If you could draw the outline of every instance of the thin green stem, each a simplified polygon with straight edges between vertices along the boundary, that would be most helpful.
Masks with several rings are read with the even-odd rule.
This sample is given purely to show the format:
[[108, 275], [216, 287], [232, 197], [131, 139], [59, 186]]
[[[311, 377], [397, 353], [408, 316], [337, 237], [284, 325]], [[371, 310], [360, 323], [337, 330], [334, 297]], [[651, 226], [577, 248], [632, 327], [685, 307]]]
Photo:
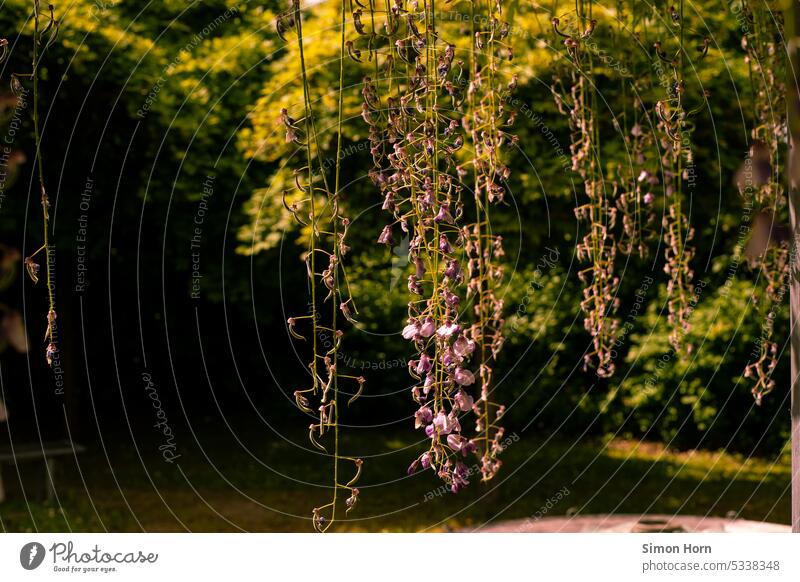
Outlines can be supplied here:
[[34, 129], [35, 152], [40, 191], [43, 219], [43, 246], [45, 250], [46, 272], [46, 282], [48, 298], [48, 324], [46, 336], [48, 343], [48, 354], [55, 349], [55, 333], [54, 329], [56, 313], [55, 308], [55, 291], [53, 281], [53, 265], [54, 261], [52, 255], [55, 251], [50, 247], [50, 233], [49, 200], [45, 186], [43, 159], [41, 148], [41, 132], [39, 114], [39, 68], [41, 56], [39, 50], [41, 42], [40, 17], [40, 0], [33, 0], [33, 14], [34, 28], [32, 58], [32, 114]]

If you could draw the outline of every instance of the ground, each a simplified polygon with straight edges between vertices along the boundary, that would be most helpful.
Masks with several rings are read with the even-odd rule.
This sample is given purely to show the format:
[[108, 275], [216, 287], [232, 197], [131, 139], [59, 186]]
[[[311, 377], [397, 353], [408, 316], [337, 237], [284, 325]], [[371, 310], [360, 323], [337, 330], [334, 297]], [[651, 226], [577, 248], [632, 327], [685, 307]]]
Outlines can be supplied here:
[[[503, 453], [504, 467], [496, 479], [485, 485], [476, 478], [467, 490], [456, 495], [443, 491], [431, 471], [406, 477], [406, 467], [419, 448], [404, 431], [360, 433], [359, 447], [367, 443], [359, 504], [337, 531], [446, 531], [490, 525], [512, 519], [534, 521], [545, 517], [599, 514], [676, 514], [731, 517], [788, 524], [790, 467], [786, 459], [749, 459], [725, 453], [666, 450], [662, 445], [619, 440], [585, 442], [559, 441], [524, 434]], [[232, 437], [229, 433], [180, 450], [181, 457], [173, 465], [163, 461], [156, 443], [132, 443], [121, 435], [90, 447], [79, 459], [81, 471], [65, 462], [57, 475], [58, 500], [49, 504], [40, 498], [41, 468], [34, 463], [22, 467], [28, 502], [24, 500], [14, 466], [3, 467], [9, 499], [0, 506], [0, 529], [7, 531], [310, 531], [310, 508], [326, 503], [327, 466], [323, 458], [298, 448], [274, 433]], [[341, 443], [345, 451], [356, 442], [346, 437]], [[291, 435], [304, 445], [300, 435]]]

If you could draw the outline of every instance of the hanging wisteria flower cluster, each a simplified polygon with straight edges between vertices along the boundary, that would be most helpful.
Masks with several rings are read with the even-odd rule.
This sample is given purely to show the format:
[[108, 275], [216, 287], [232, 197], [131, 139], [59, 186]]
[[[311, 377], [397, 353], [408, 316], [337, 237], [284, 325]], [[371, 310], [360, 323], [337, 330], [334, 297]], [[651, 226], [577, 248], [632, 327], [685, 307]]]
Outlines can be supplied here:
[[613, 182], [613, 196], [616, 201], [616, 207], [621, 218], [621, 227], [618, 239], [618, 249], [625, 255], [637, 254], [641, 259], [649, 255], [649, 241], [657, 236], [654, 226], [656, 217], [654, 209], [655, 195], [652, 190], [660, 183], [657, 172], [648, 158], [654, 147], [654, 136], [648, 124], [638, 120], [639, 112], [645, 109], [638, 95], [634, 99], [635, 122], [629, 131], [623, 130], [623, 137], [629, 157], [628, 163], [617, 165], [617, 177]]
[[784, 34], [781, 13], [753, 9], [748, 2], [743, 2], [744, 21], [747, 25], [742, 38], [742, 46], [749, 69], [754, 101], [754, 126], [751, 132], [752, 142], [748, 158], [740, 173], [739, 189], [746, 202], [758, 213], [753, 225], [754, 231], [748, 254], [752, 264], [759, 267], [762, 292], [754, 295], [754, 303], [763, 320], [756, 356], [745, 368], [745, 376], [753, 380], [752, 392], [758, 404], [776, 386], [772, 376], [778, 362], [778, 346], [773, 337], [776, 312], [780, 309], [787, 294], [791, 266], [790, 255], [791, 244], [788, 236], [781, 236], [781, 228], [788, 218], [785, 191], [781, 171], [781, 158], [785, 153], [788, 136], [785, 95], [786, 53], [783, 48]]
[[[519, 139], [511, 133], [517, 114], [512, 97], [520, 78], [509, 71], [514, 54], [501, 0], [475, 0], [469, 4], [469, 42], [448, 39], [433, 0], [389, 0], [379, 8], [372, 0], [341, 4], [336, 162], [333, 178], [323, 159], [307, 76], [299, 0], [292, 0], [289, 9], [276, 18], [280, 36], [295, 30], [304, 100], [301, 112], [280, 112], [287, 142], [296, 144], [304, 159], [294, 169], [300, 199], [285, 205], [308, 232], [307, 266], [310, 300], [307, 314], [289, 319], [289, 332], [311, 344], [310, 385], [294, 393], [299, 408], [315, 418], [308, 429], [312, 444], [327, 453], [325, 435], [333, 434], [333, 500], [313, 510], [314, 527], [323, 532], [335, 521], [341, 492], [348, 512], [357, 502], [361, 459], [339, 455], [340, 379], [356, 384], [350, 403], [360, 395], [365, 379], [341, 374], [336, 368], [342, 340], [341, 318], [351, 321], [357, 313], [343, 265], [349, 221], [343, 214], [340, 186], [345, 66], [360, 72], [360, 115], [368, 130], [371, 185], [379, 195], [385, 223], [375, 236], [381, 246], [408, 248], [407, 311], [401, 333], [415, 353], [409, 363], [414, 424], [425, 444], [407, 471], [431, 470], [455, 493], [469, 484], [468, 456], [477, 454], [482, 480], [490, 480], [500, 468], [504, 431], [499, 422], [506, 408], [496, 402], [495, 362], [504, 344], [504, 238], [492, 228], [492, 213], [507, 200], [511, 153]], [[616, 371], [620, 279], [615, 270], [617, 255], [647, 257], [652, 242], [663, 244], [670, 346], [675, 353], [690, 354], [690, 317], [697, 299], [692, 268], [694, 230], [687, 214], [696, 180], [692, 145], [693, 119], [707, 104], [708, 95], [688, 92], [684, 76], [688, 59], [683, 0], [673, 6], [645, 8], [647, 15], [638, 14], [635, 2], [631, 21], [618, 4], [619, 34], [640, 48], [642, 71], [620, 77], [624, 115], [609, 117], [625, 151], [600, 142], [604, 117], [598, 85], [609, 84], [608, 60], [597, 46], [607, 29], [594, 18], [592, 0], [581, 0], [568, 12], [551, 20], [558, 47], [558, 66], [550, 89], [557, 107], [569, 124], [572, 175], [578, 179], [576, 216], [583, 232], [576, 245], [583, 295], [580, 303], [591, 344], [583, 358], [584, 367], [607, 379]], [[774, 215], [785, 208], [779, 160], [787, 139], [786, 119], [774, 113], [785, 109], [785, 88], [780, 80], [785, 64], [777, 46], [783, 30], [769, 26], [766, 15], [756, 16], [744, 5], [752, 31], [742, 41], [753, 78], [756, 107], [751, 182], [741, 193], [754, 199], [757, 211]], [[784, 296], [791, 256], [788, 241], [771, 241], [758, 256], [765, 292], [760, 307], [770, 321]], [[768, 326], [759, 345], [759, 357], [747, 365], [746, 374], [756, 379], [753, 391], [758, 401], [775, 386], [771, 376], [777, 364], [777, 347]], [[711, 43], [707, 37], [697, 43], [698, 61], [706, 57]], [[350, 480], [342, 479], [344, 461], [353, 466]], [[636, 27], [655, 22], [642, 39]], [[662, 210], [661, 237], [655, 227], [658, 212]], [[686, 94], [701, 105], [691, 111]], [[663, 35], [655, 44], [647, 35]]]
[[[504, 201], [506, 183], [510, 175], [510, 169], [503, 159], [503, 150], [516, 146], [518, 138], [508, 132], [517, 117], [510, 98], [516, 86], [517, 78], [514, 74], [510, 79], [502, 75], [504, 64], [513, 60], [513, 49], [509, 43], [509, 24], [502, 20], [502, 3], [489, 1], [486, 7], [488, 18], [475, 19], [476, 4], [473, 3], [470, 64], [471, 75], [467, 91], [467, 107], [469, 115], [464, 116], [462, 125], [469, 136], [472, 149], [473, 190], [475, 221], [472, 227], [464, 227], [463, 236], [466, 241], [467, 273], [467, 299], [474, 299], [475, 322], [472, 326], [470, 336], [477, 345], [481, 392], [476, 404], [478, 443], [483, 480], [494, 476], [500, 466], [499, 455], [504, 429], [496, 424], [506, 408], [493, 401], [493, 361], [503, 346], [504, 302], [499, 295], [504, 276], [502, 236], [492, 232], [491, 207]], [[478, 22], [485, 23], [485, 28], [479, 29]]]
[[[658, 69], [663, 77], [662, 84], [666, 89], [666, 97], [655, 104], [655, 110], [661, 135], [660, 142], [662, 154], [661, 161], [664, 180], [665, 211], [662, 222], [665, 261], [664, 270], [669, 277], [667, 288], [668, 319], [671, 326], [670, 342], [676, 352], [692, 352], [692, 346], [684, 340], [691, 329], [689, 320], [692, 310], [691, 304], [694, 291], [693, 281], [694, 273], [690, 263], [694, 255], [694, 248], [690, 243], [694, 236], [694, 231], [684, 210], [685, 186], [693, 187], [695, 179], [694, 159], [691, 141], [692, 124], [689, 118], [697, 111], [687, 111], [684, 106], [686, 85], [684, 80], [685, 46], [685, 23], [683, 13], [683, 0], [677, 6], [669, 6], [667, 21], [671, 27], [666, 32], [673, 38], [677, 38], [677, 47], [671, 56], [667, 54], [666, 43], [661, 41], [654, 43], [655, 58], [661, 65]], [[704, 38], [700, 59], [706, 54], [709, 46], [708, 40]]]
[[[312, 359], [308, 366], [312, 385], [294, 392], [297, 406], [313, 418], [309, 428], [309, 439], [315, 447], [328, 454], [328, 449], [320, 442], [325, 435], [332, 433], [333, 490], [331, 502], [313, 509], [312, 516], [313, 526], [319, 531], [325, 531], [335, 522], [341, 491], [349, 496], [344, 500], [347, 514], [359, 499], [359, 489], [355, 487], [361, 473], [362, 459], [341, 455], [339, 450], [340, 380], [349, 381], [357, 387], [347, 404], [351, 404], [362, 393], [364, 378], [343, 374], [337, 369], [343, 334], [340, 328], [340, 316], [352, 322], [357, 310], [347, 287], [347, 279], [343, 259], [349, 249], [345, 241], [350, 220], [342, 214], [340, 185], [343, 105], [343, 70], [346, 52], [345, 7], [342, 3], [340, 67], [338, 94], [338, 126], [337, 153], [333, 188], [330, 187], [314, 117], [304, 56], [302, 17], [298, 0], [291, 0], [290, 10], [278, 16], [276, 26], [280, 37], [293, 28], [296, 32], [304, 99], [302, 117], [294, 120], [285, 109], [280, 112], [280, 121], [285, 129], [287, 143], [297, 144], [304, 157], [302, 166], [295, 169], [295, 184], [304, 197], [287, 207], [299, 222], [308, 229], [308, 249], [304, 257], [308, 275], [310, 299], [307, 314], [288, 319], [289, 332], [301, 341], [309, 338], [312, 345]], [[351, 462], [354, 469], [345, 483], [341, 461]], [[326, 302], [328, 314], [324, 314]]]
[[583, 47], [595, 32], [596, 21], [591, 19], [591, 2], [587, 10], [581, 3], [577, 16], [578, 22], [562, 31], [560, 18], [552, 18], [553, 29], [561, 38], [569, 68], [570, 86], [565, 87], [560, 78], [555, 76], [552, 91], [559, 111], [568, 117], [571, 131], [571, 148], [572, 169], [580, 177], [587, 202], [574, 209], [577, 219], [587, 225], [588, 231], [577, 245], [577, 257], [590, 265], [577, 274], [584, 285], [581, 307], [585, 314], [584, 325], [592, 338], [592, 347], [584, 357], [584, 369], [595, 368], [599, 378], [613, 375], [615, 368], [612, 353], [620, 321], [614, 316], [619, 302], [617, 297], [619, 278], [613, 272], [617, 247], [613, 233], [616, 223], [617, 208], [611, 204], [605, 190], [605, 184], [599, 163], [600, 145], [597, 115], [598, 101], [593, 73], [592, 54]]
[[[440, 40], [433, 3], [394, 2], [387, 14], [383, 34], [375, 28], [377, 11], [370, 8], [376, 74], [364, 79], [362, 117], [369, 126], [374, 168], [369, 173], [383, 200], [382, 208], [393, 217], [377, 238], [379, 243], [393, 246], [396, 236], [409, 237], [409, 261], [414, 270], [408, 277], [408, 321], [401, 335], [413, 343], [417, 355], [408, 368], [416, 383], [411, 394], [419, 408], [415, 413], [415, 426], [424, 432], [429, 447], [412, 462], [408, 472], [430, 468], [456, 492], [469, 483], [465, 457], [474, 452], [480, 457], [482, 478], [488, 480], [498, 471], [503, 429], [496, 424], [504, 409], [491, 400], [492, 367], [490, 363], [502, 346], [502, 301], [494, 292], [502, 277], [502, 269], [495, 263], [503, 256], [502, 239], [491, 233], [487, 204], [502, 200], [508, 169], [500, 162], [500, 149], [516, 142], [502, 127], [510, 121], [501, 96], [497, 95], [497, 60], [502, 52], [510, 57], [510, 47], [499, 46], [509, 27], [499, 21], [500, 5], [488, 5], [487, 30], [473, 29], [469, 65], [456, 57], [454, 44]], [[465, 140], [472, 146], [475, 209], [466, 208], [462, 196], [469, 171], [462, 159]], [[462, 415], [471, 411], [477, 415], [476, 428], [481, 438], [470, 438], [462, 427]], [[477, 372], [481, 387], [480, 397], [471, 394]], [[474, 298], [473, 320], [463, 303]], [[464, 224], [467, 215], [476, 216], [474, 224]]]
[[[36, 170], [40, 192], [40, 202], [42, 210], [42, 246], [32, 254], [26, 257], [24, 262], [28, 274], [34, 284], [38, 283], [41, 266], [34, 258], [44, 251], [45, 257], [45, 281], [47, 289], [48, 309], [46, 317], [45, 347], [45, 355], [48, 365], [52, 366], [58, 357], [57, 316], [56, 310], [54, 274], [55, 250], [50, 241], [51, 228], [50, 213], [50, 200], [45, 187], [44, 165], [41, 147], [41, 131], [39, 113], [40, 92], [39, 87], [41, 62], [44, 55], [57, 39], [60, 23], [55, 17], [54, 5], [48, 5], [49, 14], [45, 17], [42, 13], [40, 0], [33, 0], [33, 11], [32, 15], [33, 27], [31, 72], [25, 75], [11, 74], [11, 89], [16, 98], [23, 101], [27, 100], [28, 92], [19, 78], [25, 77], [31, 80], [33, 130], [36, 153]], [[2, 38], [3, 60], [8, 50], [8, 41]]]
[[[612, 182], [613, 195], [618, 213], [619, 233], [617, 237], [617, 248], [625, 255], [637, 254], [641, 259], [649, 255], [649, 242], [659, 236], [654, 227], [656, 218], [654, 191], [659, 184], [657, 158], [652, 160], [655, 142], [647, 106], [641, 96], [652, 88], [650, 75], [638, 69], [639, 61], [632, 58], [626, 70], [631, 76], [620, 76], [620, 87], [623, 103], [621, 123], [617, 116], [613, 117], [614, 128], [624, 142], [626, 160], [616, 165], [616, 174]], [[638, 3], [632, 3], [630, 22], [623, 2], [617, 2], [618, 38], [623, 39], [630, 38], [636, 45], [642, 42], [635, 28], [640, 16]], [[629, 116], [633, 123], [629, 125]]]

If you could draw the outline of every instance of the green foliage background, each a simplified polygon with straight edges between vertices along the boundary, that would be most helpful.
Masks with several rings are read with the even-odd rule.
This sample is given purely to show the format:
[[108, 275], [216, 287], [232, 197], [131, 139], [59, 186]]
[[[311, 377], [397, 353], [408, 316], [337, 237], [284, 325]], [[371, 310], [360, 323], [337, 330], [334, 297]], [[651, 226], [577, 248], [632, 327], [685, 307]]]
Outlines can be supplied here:
[[[278, 4], [213, 0], [200, 3], [72, 0], [55, 4], [63, 30], [43, 65], [46, 118], [44, 141], [48, 177], [64, 207], [55, 231], [64, 262], [72, 261], [74, 202], [89, 174], [95, 179], [90, 257], [99, 264], [109, 260], [125, 269], [138, 256], [157, 256], [168, 266], [164, 281], [180, 303], [190, 294], [192, 266], [185, 242], [191, 238], [204, 179], [213, 174], [216, 189], [203, 230], [205, 303], [224, 308], [226, 317], [256, 320], [277, 373], [278, 389], [290, 395], [303, 367], [288, 363], [292, 347], [284, 328], [285, 316], [303, 310], [304, 277], [299, 256], [304, 235], [284, 208], [282, 193], [291, 201], [296, 150], [286, 142], [277, 118], [281, 107], [299, 117], [302, 99], [296, 48], [276, 37], [273, 24]], [[762, 325], [752, 301], [754, 274], [734, 255], [743, 206], [732, 180], [746, 153], [753, 98], [734, 3], [704, 0], [692, 4], [693, 43], [708, 35], [713, 43], [708, 58], [692, 63], [686, 94], [699, 106], [703, 90], [711, 96], [697, 119], [693, 138], [698, 176], [689, 212], [697, 233], [696, 281], [707, 281], [692, 318], [694, 351], [689, 357], [669, 357], [661, 254], [655, 240], [649, 257], [621, 257], [622, 288], [620, 314], [625, 321], [645, 280], [654, 281], [643, 294], [643, 305], [618, 348], [618, 374], [607, 382], [581, 370], [581, 356], [590, 341], [582, 323], [574, 244], [580, 233], [572, 211], [580, 190], [572, 173], [564, 170], [554, 143], [568, 153], [569, 128], [554, 106], [549, 86], [553, 76], [563, 73], [549, 21], [551, 8], [567, 13], [566, 3], [509, 3], [515, 59], [509, 69], [519, 75], [519, 151], [514, 154], [508, 207], [494, 213], [495, 229], [505, 238], [509, 260], [506, 296], [508, 342], [498, 363], [500, 399], [509, 404], [510, 422], [518, 427], [577, 435], [609, 433], [657, 439], [674, 445], [767, 452], [781, 450], [788, 436], [787, 364], [779, 368], [779, 389], [758, 409], [741, 374]], [[396, 332], [403, 326], [405, 297], [402, 260], [374, 242], [382, 224], [380, 202], [366, 175], [370, 166], [365, 124], [361, 121], [359, 83], [375, 63], [347, 63], [344, 183], [346, 205], [358, 228], [351, 229], [351, 272], [361, 312], [359, 330], [347, 333], [346, 352], [354, 366], [367, 367], [368, 391], [398, 394], [395, 406], [409, 408], [404, 367], [370, 371], [371, 363], [402, 361], [408, 351]], [[609, 110], [601, 112], [603, 157], [609, 180], [626, 159], [618, 133], [643, 118], [631, 104], [632, 79], [646, 100], [656, 99], [661, 89], [650, 74], [645, 52], [659, 33], [655, 15], [642, 25], [655, 26], [636, 42], [617, 22], [615, 5], [600, 14], [596, 43], [605, 53], [597, 83]], [[327, 1], [310, 8], [305, 26], [315, 107], [330, 156], [334, 155], [337, 44], [331, 35], [338, 7]], [[26, 70], [30, 37], [29, 1], [8, 0], [0, 10], [0, 24], [13, 49], [2, 73], [5, 84], [11, 72]], [[26, 180], [19, 180], [0, 213], [2, 233], [15, 233], [26, 220], [36, 225], [36, 206], [25, 200]], [[442, 17], [443, 36], [465, 47], [468, 4], [455, 2]], [[547, 249], [558, 249], [558, 261], [541, 268]], [[780, 311], [777, 338], [787, 329], [786, 312]], [[373, 415], [367, 403], [353, 415]], [[27, 232], [29, 246], [35, 243], [35, 228]], [[619, 75], [620, 62], [632, 75]], [[29, 140], [17, 145], [30, 153]], [[160, 298], [160, 288], [144, 291]], [[728, 293], [719, 291], [731, 279]]]

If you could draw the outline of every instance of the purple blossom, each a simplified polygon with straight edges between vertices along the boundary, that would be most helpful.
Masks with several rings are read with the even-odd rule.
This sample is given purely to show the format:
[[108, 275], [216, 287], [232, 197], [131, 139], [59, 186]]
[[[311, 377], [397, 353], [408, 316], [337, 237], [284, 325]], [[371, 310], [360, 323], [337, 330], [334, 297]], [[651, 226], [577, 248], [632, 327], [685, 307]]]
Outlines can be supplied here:
[[408, 280], [408, 289], [410, 293], [418, 295], [423, 295], [424, 289], [421, 284], [417, 280], [417, 278], [413, 275], [409, 275]]
[[410, 321], [404, 328], [402, 332], [402, 337], [408, 340], [412, 340], [418, 336], [420, 329], [418, 323], [415, 321]]
[[424, 338], [429, 338], [434, 334], [435, 330], [435, 325], [434, 321], [431, 317], [425, 318], [425, 320], [419, 330], [419, 335]]
[[444, 324], [438, 328], [437, 333], [440, 337], [444, 338], [448, 338], [452, 336], [460, 331], [460, 326], [454, 322], [446, 320]]
[[466, 444], [467, 439], [460, 435], [452, 433], [447, 436], [447, 442], [449, 447], [455, 451], [460, 451], [463, 445]]
[[447, 419], [450, 428], [450, 432], [459, 433], [461, 432], [461, 427], [456, 411], [452, 411], [451, 413], [447, 415]]
[[422, 260], [417, 256], [414, 260], [416, 271], [416, 277], [419, 279], [425, 276], [426, 270], [425, 266]]
[[459, 277], [461, 271], [459, 261], [456, 259], [448, 260], [446, 268], [444, 274], [449, 278], [455, 280]]
[[462, 455], [466, 457], [468, 454], [477, 450], [477, 444], [472, 440], [470, 440], [464, 444], [461, 449]]
[[416, 370], [417, 374], [425, 374], [431, 370], [432, 366], [429, 356], [425, 353], [423, 353], [420, 358], [419, 362], [417, 363]]
[[420, 461], [421, 465], [424, 469], [426, 469], [430, 468], [431, 464], [431, 456], [430, 452], [426, 452], [420, 457]]
[[455, 370], [454, 377], [455, 381], [460, 385], [465, 386], [469, 386], [475, 382], [475, 378], [473, 374], [469, 370], [462, 368], [458, 368]]
[[649, 192], [645, 194], [643, 198], [643, 202], [648, 205], [652, 204], [654, 200], [654, 195]]
[[459, 410], [466, 412], [472, 409], [474, 403], [474, 399], [468, 394], [462, 390], [459, 390], [454, 397], [454, 401]]
[[436, 429], [439, 433], [444, 435], [449, 434], [452, 430], [453, 426], [451, 418], [440, 411], [435, 417], [431, 426]]
[[377, 242], [381, 244], [390, 244], [388, 245], [394, 244], [394, 240], [391, 225], [385, 226], [380, 235]]
[[387, 210], [393, 212], [395, 209], [395, 205], [393, 199], [393, 192], [389, 191], [386, 195], [385, 199], [382, 206], [382, 210]]
[[423, 210], [426, 210], [434, 205], [434, 200], [435, 202], [434, 196], [432, 191], [428, 190], [422, 198], [421, 197], [420, 205]]
[[475, 342], [467, 339], [464, 335], [460, 335], [453, 344], [453, 349], [455, 353], [459, 356], [463, 358], [469, 356], [474, 350], [475, 346]]
[[465, 486], [469, 484], [468, 478], [469, 472], [464, 463], [458, 462], [453, 472], [452, 477], [451, 490], [453, 493], [457, 493]]
[[441, 252], [448, 254], [452, 253], [453, 249], [449, 242], [448, 238], [445, 234], [441, 234], [439, 241], [439, 248]]
[[440, 208], [438, 214], [434, 217], [434, 221], [438, 223], [444, 222], [450, 224], [454, 222], [453, 218], [450, 212], [448, 203], [443, 203]]
[[444, 289], [443, 293], [446, 305], [450, 308], [453, 309], [457, 308], [460, 302], [459, 296], [448, 289]]
[[359, 491], [359, 489], [355, 488], [353, 488], [351, 492], [351, 496], [347, 499], [346, 500], [346, 504], [348, 508], [350, 508], [354, 507], [358, 499]]
[[419, 408], [415, 414], [415, 428], [419, 428], [424, 425], [428, 425], [432, 422], [433, 418], [433, 414], [429, 407], [425, 406]]
[[58, 352], [58, 350], [55, 344], [51, 342], [48, 345], [46, 349], [46, 358], [48, 365], [52, 366], [53, 361], [55, 357]]

